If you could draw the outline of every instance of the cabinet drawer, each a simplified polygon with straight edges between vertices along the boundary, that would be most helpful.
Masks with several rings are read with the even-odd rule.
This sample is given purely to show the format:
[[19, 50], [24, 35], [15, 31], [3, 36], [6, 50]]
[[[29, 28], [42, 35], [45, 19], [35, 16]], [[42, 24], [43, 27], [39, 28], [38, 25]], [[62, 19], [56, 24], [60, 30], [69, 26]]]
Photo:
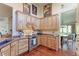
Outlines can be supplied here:
[[49, 36], [48, 39], [52, 39], [54, 40], [57, 39], [53, 36]]
[[19, 45], [19, 49], [22, 49], [29, 46], [27, 45], [21, 45], [20, 47]]
[[28, 47], [28, 43], [26, 42], [22, 42], [18, 44], [20, 45], [19, 46], [27, 45]]
[[10, 49], [10, 45], [8, 45], [4, 47], [1, 49], [1, 52], [3, 52], [9, 49]]
[[18, 46], [18, 41], [15, 41], [11, 43], [11, 47], [12, 46], [17, 44]]
[[27, 51], [28, 51], [28, 47], [27, 47], [25, 48], [24, 48], [20, 50], [19, 49], [19, 54], [23, 53]]
[[7, 46], [1, 49], [1, 54], [4, 56], [10, 56], [10, 45]]
[[9, 49], [4, 52], [0, 52], [2, 53], [2, 56], [10, 56], [10, 50]]
[[28, 39], [23, 39], [25, 40], [19, 40], [19, 44], [24, 43], [24, 44], [28, 44]]

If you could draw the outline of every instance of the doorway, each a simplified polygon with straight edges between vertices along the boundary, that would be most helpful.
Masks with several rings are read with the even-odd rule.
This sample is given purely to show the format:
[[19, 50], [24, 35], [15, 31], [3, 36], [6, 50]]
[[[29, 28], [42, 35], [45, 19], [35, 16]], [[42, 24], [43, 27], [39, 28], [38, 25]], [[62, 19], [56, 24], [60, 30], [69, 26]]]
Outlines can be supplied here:
[[62, 32], [61, 37], [61, 48], [64, 50], [75, 50], [76, 37], [76, 33], [74, 32], [73, 31], [73, 25], [63, 25], [60, 30], [61, 34]]
[[61, 13], [61, 25], [60, 29], [61, 43], [61, 49], [64, 50], [76, 50], [76, 45], [75, 47], [76, 43], [76, 36], [75, 23], [76, 15], [75, 17], [76, 13], [74, 8], [73, 10], [71, 10]]

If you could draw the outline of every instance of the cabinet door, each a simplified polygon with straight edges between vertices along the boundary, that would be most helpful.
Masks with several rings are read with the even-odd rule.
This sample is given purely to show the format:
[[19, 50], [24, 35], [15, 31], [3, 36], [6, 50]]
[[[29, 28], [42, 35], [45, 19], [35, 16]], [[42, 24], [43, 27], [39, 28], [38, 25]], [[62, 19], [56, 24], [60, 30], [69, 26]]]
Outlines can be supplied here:
[[25, 29], [26, 23], [27, 15], [22, 12], [18, 11], [16, 13], [17, 22], [16, 20], [17, 24], [17, 28], [16, 26], [17, 30], [21, 30]]
[[5, 47], [1, 49], [1, 52], [2, 56], [10, 56], [10, 45], [9, 45], [5, 46]]
[[45, 30], [49, 30], [48, 25], [49, 21], [48, 23], [48, 18], [47, 16], [44, 20], [45, 24]]
[[54, 48], [54, 46], [53, 37], [50, 37], [49, 35], [47, 43], [49, 45], [46, 45], [50, 48]]
[[52, 21], [51, 25], [54, 31], [60, 30], [59, 29], [59, 22], [58, 15], [54, 15], [53, 14], [52, 19], [51, 23]]
[[41, 44], [40, 40], [40, 36], [37, 37], [38, 43], [39, 46]]
[[11, 43], [11, 56], [15, 56], [18, 55], [18, 41], [15, 41]]
[[28, 51], [28, 39], [21, 39], [23, 40], [19, 40], [19, 54], [23, 53], [27, 51]]
[[0, 57], [1, 55], [1, 49], [0, 51]]
[[42, 35], [40, 38], [40, 41], [41, 45], [46, 46], [47, 46], [47, 36], [46, 35]]
[[51, 36], [48, 37], [48, 42], [47, 40], [48, 45], [47, 46], [52, 49], [56, 49], [56, 41], [55, 37]]
[[40, 21], [40, 28], [41, 30], [45, 30], [45, 25], [46, 27], [45, 22], [45, 21], [46, 20], [42, 19]]
[[53, 22], [52, 17], [48, 17], [48, 26], [47, 26], [49, 31], [53, 31]]
[[58, 37], [53, 36], [49, 36], [48, 38], [48, 42], [47, 40], [48, 45], [47, 46], [52, 49], [58, 50], [59, 46], [58, 39]]

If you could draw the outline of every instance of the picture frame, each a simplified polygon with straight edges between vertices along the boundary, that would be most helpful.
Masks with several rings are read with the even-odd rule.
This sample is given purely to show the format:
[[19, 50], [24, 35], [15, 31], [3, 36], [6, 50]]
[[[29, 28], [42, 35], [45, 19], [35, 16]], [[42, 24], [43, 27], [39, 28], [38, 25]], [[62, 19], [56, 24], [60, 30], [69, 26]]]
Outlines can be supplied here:
[[52, 4], [47, 4], [45, 5], [44, 5], [43, 9], [43, 13], [44, 17], [49, 16], [53, 15], [52, 14]]
[[32, 14], [37, 15], [37, 7], [36, 6], [32, 4]]
[[30, 5], [26, 3], [23, 3], [23, 13], [28, 14], [30, 14]]

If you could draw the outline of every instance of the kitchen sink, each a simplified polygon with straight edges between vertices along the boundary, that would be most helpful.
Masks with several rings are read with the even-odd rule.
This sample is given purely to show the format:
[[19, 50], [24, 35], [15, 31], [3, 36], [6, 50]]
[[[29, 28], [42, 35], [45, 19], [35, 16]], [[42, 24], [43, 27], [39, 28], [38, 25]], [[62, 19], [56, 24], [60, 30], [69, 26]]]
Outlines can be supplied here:
[[6, 39], [0, 42], [0, 46], [5, 44], [11, 41], [11, 39]]

